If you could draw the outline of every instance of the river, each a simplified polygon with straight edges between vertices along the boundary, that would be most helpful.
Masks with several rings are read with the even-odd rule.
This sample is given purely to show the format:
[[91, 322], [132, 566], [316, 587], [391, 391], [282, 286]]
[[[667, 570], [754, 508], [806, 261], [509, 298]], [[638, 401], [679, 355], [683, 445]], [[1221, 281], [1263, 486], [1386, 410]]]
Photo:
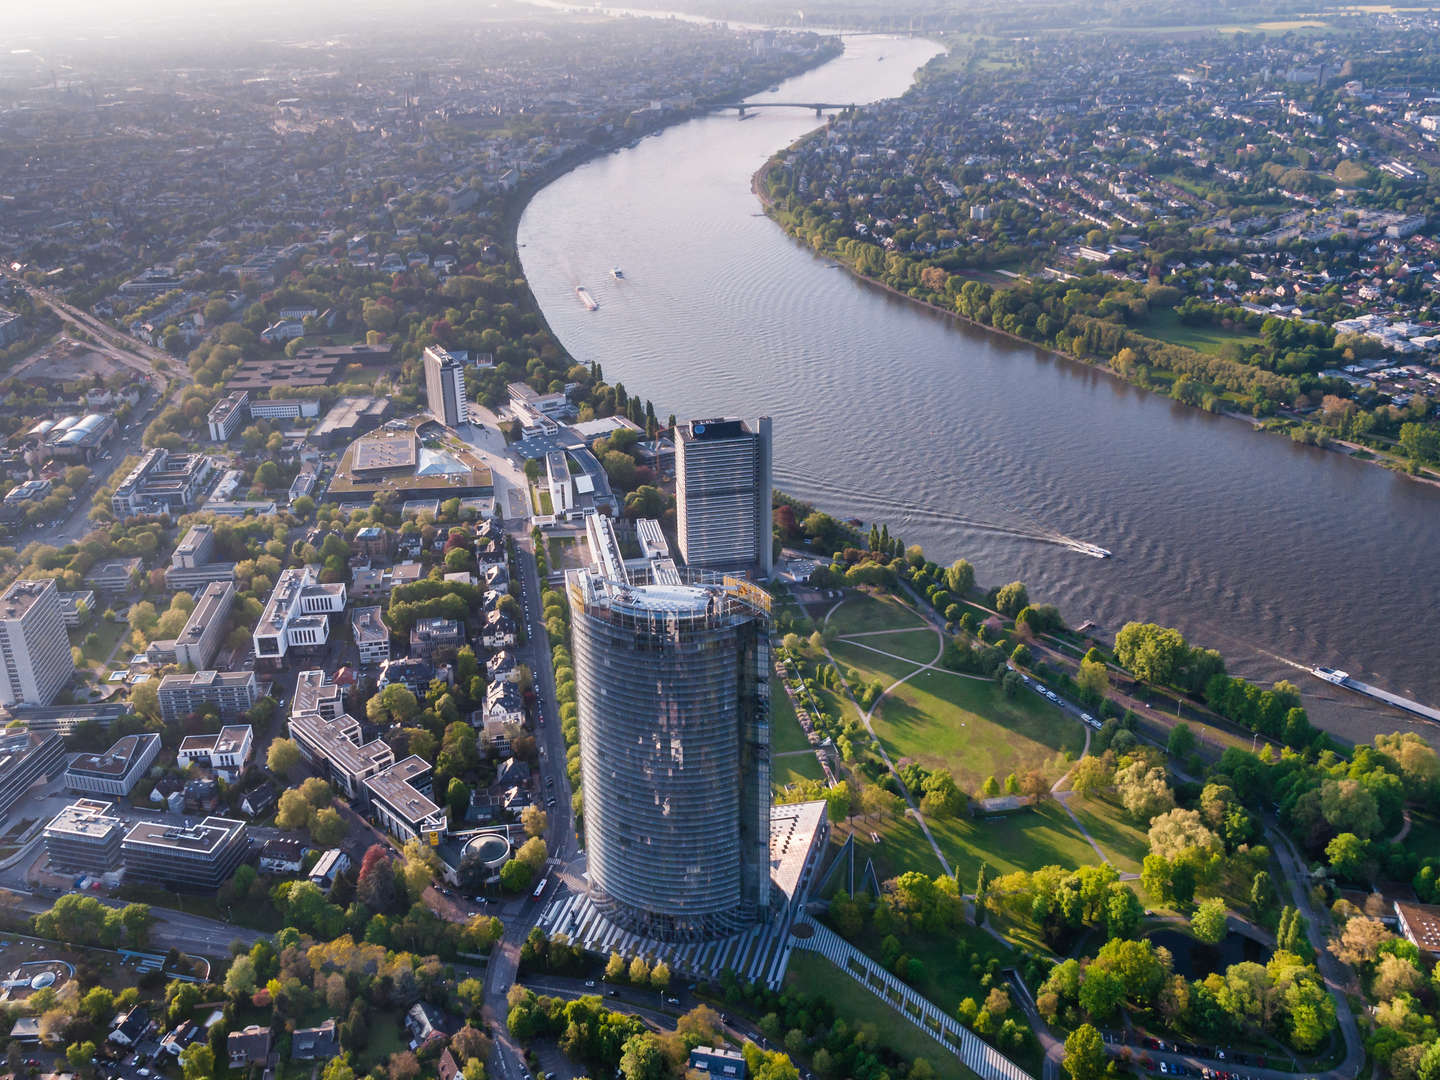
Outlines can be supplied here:
[[[1259, 680], [1295, 680], [1316, 723], [1350, 740], [1411, 727], [1440, 745], [1440, 730], [1301, 673], [1313, 663], [1332, 665], [1431, 705], [1440, 699], [1440, 490], [1142, 392], [1082, 364], [958, 323], [867, 286], [795, 243], [764, 215], [749, 185], [755, 169], [818, 123], [812, 111], [772, 109], [741, 122], [732, 111], [694, 119], [573, 170], [535, 195], [518, 227], [523, 268], [550, 325], [571, 354], [654, 403], [659, 416], [773, 415], [777, 486], [838, 516], [882, 521], [939, 562], [970, 558], [982, 583], [1024, 579], [1034, 600], [1057, 603], [1071, 625], [1089, 619], [1112, 631], [1132, 617], [1178, 626], [1191, 642], [1221, 649], [1234, 672]], [[850, 36], [845, 55], [752, 100], [865, 102], [900, 95], [938, 47], [924, 40]], [[1101, 561], [1064, 546], [1061, 536], [1098, 544], [1116, 553]], [[588, 312], [575, 297], [583, 283], [601, 305]]]

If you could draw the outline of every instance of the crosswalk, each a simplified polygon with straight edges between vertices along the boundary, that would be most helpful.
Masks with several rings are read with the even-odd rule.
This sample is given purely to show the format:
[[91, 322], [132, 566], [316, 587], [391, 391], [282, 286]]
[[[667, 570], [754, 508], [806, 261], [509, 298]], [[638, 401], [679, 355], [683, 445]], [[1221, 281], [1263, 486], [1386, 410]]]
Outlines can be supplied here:
[[793, 938], [797, 947], [817, 952], [955, 1054], [963, 1064], [983, 1080], [1034, 1080], [1030, 1075], [938, 1007], [823, 925], [808, 924], [813, 932], [807, 937]]
[[794, 920], [793, 910], [788, 906], [770, 921], [730, 936], [701, 942], [685, 943], [659, 942], [624, 930], [607, 919], [584, 893], [566, 892], [555, 897], [540, 916], [539, 925], [549, 934], [564, 933], [571, 944], [601, 955], [616, 952], [627, 958], [642, 956], [651, 964], [663, 959], [672, 971], [692, 978], [713, 979], [729, 968], [742, 980], [761, 982], [773, 989], [779, 989], [796, 940], [790, 931]]

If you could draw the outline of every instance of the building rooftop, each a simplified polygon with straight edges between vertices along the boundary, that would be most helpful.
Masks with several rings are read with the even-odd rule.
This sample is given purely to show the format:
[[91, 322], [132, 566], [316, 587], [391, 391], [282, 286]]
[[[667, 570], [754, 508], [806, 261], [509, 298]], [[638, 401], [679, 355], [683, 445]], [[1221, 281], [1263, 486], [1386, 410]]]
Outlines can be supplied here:
[[234, 586], [230, 581], [216, 581], [207, 584], [181, 632], [176, 639], [177, 644], [197, 644], [217, 618], [223, 618], [223, 611], [227, 595], [233, 594]]
[[191, 673], [171, 673], [164, 676], [160, 683], [159, 690], [163, 692], [168, 689], [243, 686], [255, 680], [255, 675], [253, 671], [222, 672], [214, 670], [202, 670]]
[[1440, 906], [1396, 901], [1394, 905], [1397, 914], [1409, 932], [1418, 947], [1427, 952], [1440, 953]]
[[46, 835], [64, 835], [91, 840], [101, 840], [123, 827], [123, 821], [114, 814], [113, 804], [105, 801], [88, 799], [79, 799], [63, 808], [45, 828]]
[[292, 713], [289, 723], [292, 730], [302, 735], [318, 746], [323, 746], [328, 757], [352, 775], [360, 775], [384, 768], [394, 762], [394, 753], [383, 740], [376, 739], [362, 745], [363, 734], [359, 721], [344, 712], [331, 721], [316, 713]]
[[222, 848], [238, 833], [242, 833], [246, 828], [245, 822], [211, 815], [197, 824], [187, 827], [169, 825], [163, 822], [142, 821], [133, 826], [124, 839], [126, 845], [143, 845], [201, 855], [213, 854]]
[[161, 739], [157, 733], [121, 736], [106, 752], [99, 754], [94, 753], [77, 755], [69, 764], [67, 772], [79, 775], [92, 775], [102, 777], [122, 777], [153, 743], [157, 748]]
[[389, 636], [388, 627], [384, 624], [379, 606], [358, 607], [353, 610], [351, 623], [354, 640], [358, 644], [364, 644], [387, 640]]
[[415, 754], [388, 767], [384, 772], [367, 779], [366, 786], [378, 797], [413, 822], [442, 813], [441, 809], [429, 798], [412, 785], [414, 780], [429, 773], [432, 765]]
[[238, 753], [244, 743], [246, 737], [253, 729], [248, 725], [225, 725], [218, 733], [188, 736], [183, 739], [179, 747], [180, 752], [216, 754]]
[[388, 469], [414, 469], [419, 461], [419, 442], [412, 429], [398, 433], [388, 431], [368, 436], [356, 442], [352, 462], [352, 471], [359, 472]]
[[0, 618], [9, 619], [23, 618], [47, 589], [56, 590], [55, 581], [48, 579], [39, 581], [21, 579], [13, 582], [0, 597]]
[[770, 813], [770, 873], [772, 883], [792, 901], [801, 882], [803, 872], [817, 834], [825, 827], [827, 804], [823, 799], [799, 803], [772, 806]]

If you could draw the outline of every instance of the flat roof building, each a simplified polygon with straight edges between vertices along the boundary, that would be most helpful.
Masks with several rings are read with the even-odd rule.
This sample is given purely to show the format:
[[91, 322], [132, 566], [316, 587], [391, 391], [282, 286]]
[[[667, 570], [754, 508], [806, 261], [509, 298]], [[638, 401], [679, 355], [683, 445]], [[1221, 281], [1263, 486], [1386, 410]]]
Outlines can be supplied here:
[[679, 425], [676, 457], [678, 538], [681, 558], [689, 569], [750, 573], [767, 580], [772, 571], [772, 452], [771, 419], [763, 416], [753, 423], [731, 418], [696, 420]]
[[22, 704], [48, 706], [60, 691], [70, 683], [75, 671], [56, 582], [52, 579], [22, 580], [13, 581], [0, 598], [0, 704], [11, 706]]
[[215, 543], [213, 527], [207, 523], [196, 523], [189, 527], [171, 555], [171, 564], [165, 571], [166, 584], [171, 588], [191, 590], [202, 587], [213, 581], [234, 581], [235, 562], [213, 561]]
[[210, 704], [216, 707], [221, 719], [234, 719], [244, 714], [260, 696], [257, 678], [253, 671], [224, 672], [202, 670], [187, 674], [173, 673], [163, 676], [158, 689], [159, 705], [165, 723], [172, 723], [200, 709], [202, 705]]
[[213, 462], [204, 454], [181, 454], [157, 447], [148, 451], [114, 491], [111, 500], [113, 513], [121, 520], [140, 514], [178, 514], [195, 508], [199, 495], [213, 471]]
[[52, 868], [65, 872], [103, 874], [118, 870], [121, 865], [121, 843], [124, 832], [124, 823], [114, 812], [113, 803], [89, 799], [79, 799], [64, 808], [46, 826], [43, 833], [44, 843]]
[[333, 718], [327, 718], [316, 713], [292, 713], [288, 725], [290, 735], [295, 741], [303, 756], [320, 771], [328, 776], [350, 799], [365, 798], [364, 781], [395, 762], [393, 750], [383, 740], [377, 739], [365, 742], [360, 722], [344, 712]]
[[362, 665], [382, 663], [390, 658], [390, 635], [388, 627], [383, 621], [381, 608], [377, 606], [354, 607], [351, 618], [352, 636]]
[[244, 424], [249, 417], [248, 407], [250, 399], [249, 392], [243, 389], [233, 391], [217, 402], [210, 410], [207, 417], [210, 439], [215, 442], [222, 443], [227, 442]]
[[447, 815], [431, 798], [431, 776], [434, 766], [418, 756], [411, 755], [364, 781], [370, 795], [371, 807], [379, 823], [400, 840], [418, 839], [434, 847], [447, 830]]
[[22, 798], [39, 779], [53, 780], [64, 768], [65, 745], [58, 732], [35, 733], [25, 730], [0, 732], [0, 821], [4, 820], [11, 807]]
[[347, 602], [346, 586], [342, 583], [319, 584], [317, 568], [312, 565], [284, 570], [276, 582], [262, 615], [253, 632], [254, 655], [259, 659], [283, 659], [292, 649], [311, 650], [324, 646], [329, 640], [329, 615], [343, 611]]
[[122, 855], [127, 873], [143, 881], [158, 883], [177, 891], [208, 891], [218, 889], [234, 872], [247, 853], [246, 823], [211, 815], [192, 827], [177, 827], [160, 822], [143, 821], [132, 827], [122, 841]]
[[197, 669], [206, 669], [216, 655], [235, 596], [235, 586], [232, 580], [210, 582], [206, 585], [182, 630], [175, 640], [176, 662]]
[[1404, 937], [1424, 953], [1434, 956], [1440, 955], [1440, 906], [1399, 901], [1394, 901], [1394, 907], [1400, 929]]
[[292, 714], [314, 713], [333, 720], [345, 712], [343, 689], [331, 680], [324, 670], [310, 669], [301, 672], [297, 677], [296, 686], [291, 705]]
[[463, 365], [445, 349], [437, 345], [431, 345], [424, 350], [423, 357], [428, 408], [433, 418], [443, 426], [451, 428], [468, 421], [468, 406]]
[[122, 736], [106, 752], [81, 754], [72, 759], [65, 772], [65, 785], [68, 791], [89, 792], [123, 797], [128, 795], [157, 757], [161, 744], [159, 735], [154, 733]]
[[233, 782], [243, 772], [250, 757], [253, 743], [253, 728], [249, 725], [225, 725], [218, 733], [188, 736], [182, 740], [177, 752], [177, 762], [181, 767], [194, 763], [203, 764]]

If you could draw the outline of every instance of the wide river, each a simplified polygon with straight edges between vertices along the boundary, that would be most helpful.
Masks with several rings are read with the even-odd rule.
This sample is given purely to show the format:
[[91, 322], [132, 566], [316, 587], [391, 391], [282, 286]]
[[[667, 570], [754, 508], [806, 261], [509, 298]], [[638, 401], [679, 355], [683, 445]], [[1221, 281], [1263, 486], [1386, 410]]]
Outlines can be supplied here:
[[[1429, 704], [1440, 704], [1440, 491], [1138, 390], [1085, 366], [957, 323], [869, 287], [795, 243], [763, 214], [749, 184], [759, 165], [819, 123], [811, 111], [773, 109], [740, 122], [733, 111], [695, 119], [575, 169], [536, 194], [519, 226], [523, 267], [546, 318], [569, 352], [653, 403], [661, 416], [773, 415], [777, 486], [842, 517], [881, 521], [940, 562], [970, 558], [982, 583], [1024, 580], [1033, 599], [1056, 603], [1073, 626], [1088, 618], [1112, 631], [1132, 617], [1175, 625], [1193, 642], [1220, 648], [1237, 674], [1296, 681], [1316, 722], [1350, 739], [1411, 727], [1440, 744], [1440, 730], [1303, 674], [1296, 665], [1329, 664]], [[900, 95], [938, 47], [926, 40], [849, 37], [844, 55], [753, 100], [867, 102]], [[1115, 554], [1101, 561], [1064, 546], [1063, 536], [1099, 544]], [[588, 312], [574, 292], [583, 283], [601, 305]]]

